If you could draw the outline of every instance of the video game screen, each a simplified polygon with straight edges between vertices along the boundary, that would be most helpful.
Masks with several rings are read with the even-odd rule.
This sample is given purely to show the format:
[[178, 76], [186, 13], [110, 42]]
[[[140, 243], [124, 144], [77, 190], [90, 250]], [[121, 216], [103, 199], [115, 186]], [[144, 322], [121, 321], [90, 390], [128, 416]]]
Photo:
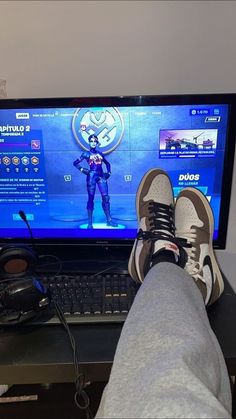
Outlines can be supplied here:
[[19, 215], [19, 210], [24, 211], [29, 222], [35, 239], [134, 239], [137, 233], [137, 223], [135, 205], [135, 196], [138, 185], [145, 172], [152, 168], [161, 168], [167, 171], [171, 179], [176, 197], [181, 189], [188, 186], [196, 187], [206, 195], [214, 212], [215, 224], [214, 239], [218, 238], [219, 214], [221, 199], [222, 179], [228, 121], [228, 104], [205, 105], [196, 105], [96, 107], [6, 109], [0, 109], [0, 201], [1, 205], [0, 234], [1, 238], [24, 238], [30, 236], [27, 228]]

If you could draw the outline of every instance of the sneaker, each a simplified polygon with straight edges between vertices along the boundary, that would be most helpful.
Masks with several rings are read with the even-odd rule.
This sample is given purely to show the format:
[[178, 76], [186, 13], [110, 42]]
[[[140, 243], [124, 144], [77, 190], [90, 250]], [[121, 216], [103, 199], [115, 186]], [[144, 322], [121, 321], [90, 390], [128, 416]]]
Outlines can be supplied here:
[[210, 204], [204, 194], [197, 189], [193, 188], [184, 188], [177, 197], [175, 209], [175, 215], [176, 237], [180, 237], [185, 239], [192, 245], [186, 251], [188, 255], [188, 260], [185, 266], [185, 270], [193, 277], [202, 294], [206, 305], [210, 305], [219, 298], [224, 288], [224, 282], [217, 262], [213, 250], [212, 242], [214, 227], [214, 219]]
[[136, 208], [138, 223], [138, 234], [133, 246], [128, 265], [128, 270], [131, 277], [137, 282], [143, 282], [145, 276], [148, 271], [153, 265], [153, 261], [160, 252], [165, 251], [173, 252], [177, 264], [181, 260], [185, 264], [184, 255], [186, 254], [176, 241], [174, 235], [175, 231], [174, 222], [174, 200], [172, 186], [167, 173], [160, 169], [150, 169], [144, 176], [138, 188], [136, 196]]

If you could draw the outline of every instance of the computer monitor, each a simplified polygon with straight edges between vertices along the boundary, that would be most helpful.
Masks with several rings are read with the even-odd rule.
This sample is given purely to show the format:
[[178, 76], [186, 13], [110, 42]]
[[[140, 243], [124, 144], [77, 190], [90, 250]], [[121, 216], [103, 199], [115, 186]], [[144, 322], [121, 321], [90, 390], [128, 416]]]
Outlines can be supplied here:
[[[31, 239], [26, 225], [18, 214], [20, 210], [25, 213], [33, 234], [35, 244], [39, 246], [52, 245], [65, 249], [67, 245], [78, 246], [115, 246], [119, 248], [132, 245], [137, 232], [137, 223], [135, 207], [135, 194], [140, 181], [146, 171], [152, 168], [161, 168], [167, 171], [172, 181], [175, 198], [181, 189], [190, 186], [200, 189], [207, 197], [213, 210], [215, 222], [214, 237], [214, 248], [225, 248], [233, 164], [235, 138], [236, 94], [208, 94], [197, 95], [67, 98], [15, 99], [0, 100], [0, 230], [1, 243], [30, 243]], [[97, 184], [94, 199], [90, 197], [95, 185], [88, 185], [86, 173], [89, 168], [87, 154], [90, 149], [89, 138], [93, 133], [98, 139], [97, 150], [105, 156], [104, 172], [111, 172], [111, 176], [107, 179], [108, 192], [105, 185]], [[88, 210], [92, 212], [92, 229], [88, 222]], [[107, 225], [107, 213], [112, 217], [113, 225]], [[99, 163], [99, 153], [94, 159], [93, 164]], [[78, 158], [79, 164], [73, 164]]]

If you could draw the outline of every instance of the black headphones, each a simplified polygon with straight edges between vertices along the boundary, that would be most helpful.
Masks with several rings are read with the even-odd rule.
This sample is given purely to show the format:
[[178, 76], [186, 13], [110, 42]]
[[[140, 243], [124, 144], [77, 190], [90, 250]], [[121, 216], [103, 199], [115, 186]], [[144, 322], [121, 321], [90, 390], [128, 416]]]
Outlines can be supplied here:
[[4, 245], [0, 250], [0, 277], [8, 278], [15, 277], [19, 277], [32, 274], [34, 270], [37, 263], [37, 256], [35, 252], [32, 247], [23, 245]]
[[50, 303], [50, 296], [47, 286], [42, 284], [39, 280], [34, 278], [34, 273], [38, 258], [33, 248], [29, 246], [21, 245], [7, 245], [0, 248], [0, 324], [17, 324], [30, 319], [40, 314]]
[[50, 296], [48, 288], [37, 279], [33, 278], [26, 278], [24, 279], [16, 279], [11, 281], [10, 284], [3, 288], [0, 292], [0, 325], [15, 325], [31, 319], [34, 317], [38, 316], [47, 308], [50, 303]]

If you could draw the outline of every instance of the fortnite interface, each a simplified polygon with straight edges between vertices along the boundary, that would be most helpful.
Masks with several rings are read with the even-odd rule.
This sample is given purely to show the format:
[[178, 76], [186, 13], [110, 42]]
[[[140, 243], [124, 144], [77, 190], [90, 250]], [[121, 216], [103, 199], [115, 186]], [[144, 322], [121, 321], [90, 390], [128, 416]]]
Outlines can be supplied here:
[[[217, 238], [223, 167], [227, 128], [228, 105], [209, 105], [133, 106], [120, 107], [9, 109], [0, 110], [0, 201], [1, 205], [0, 232], [2, 238], [28, 238], [29, 234], [18, 213], [22, 209], [25, 213], [36, 238], [124, 238], [131, 239], [136, 236], [137, 226], [135, 203], [135, 194], [140, 181], [145, 172], [152, 168], [161, 168], [167, 171], [172, 181], [175, 198], [181, 189], [187, 186], [196, 187], [206, 195], [211, 204], [215, 219], [215, 227], [214, 238]], [[73, 162], [89, 149], [88, 137], [94, 133], [100, 140], [96, 150], [103, 155], [110, 165], [111, 174], [107, 181], [109, 202], [112, 219], [116, 221], [115, 226], [107, 226], [104, 214], [101, 192], [96, 184], [93, 214], [93, 229], [88, 228], [87, 215], [88, 192], [87, 187], [87, 176], [74, 166]], [[80, 163], [85, 169], [89, 169], [88, 161], [84, 160]], [[108, 171], [103, 163], [103, 172]]]

